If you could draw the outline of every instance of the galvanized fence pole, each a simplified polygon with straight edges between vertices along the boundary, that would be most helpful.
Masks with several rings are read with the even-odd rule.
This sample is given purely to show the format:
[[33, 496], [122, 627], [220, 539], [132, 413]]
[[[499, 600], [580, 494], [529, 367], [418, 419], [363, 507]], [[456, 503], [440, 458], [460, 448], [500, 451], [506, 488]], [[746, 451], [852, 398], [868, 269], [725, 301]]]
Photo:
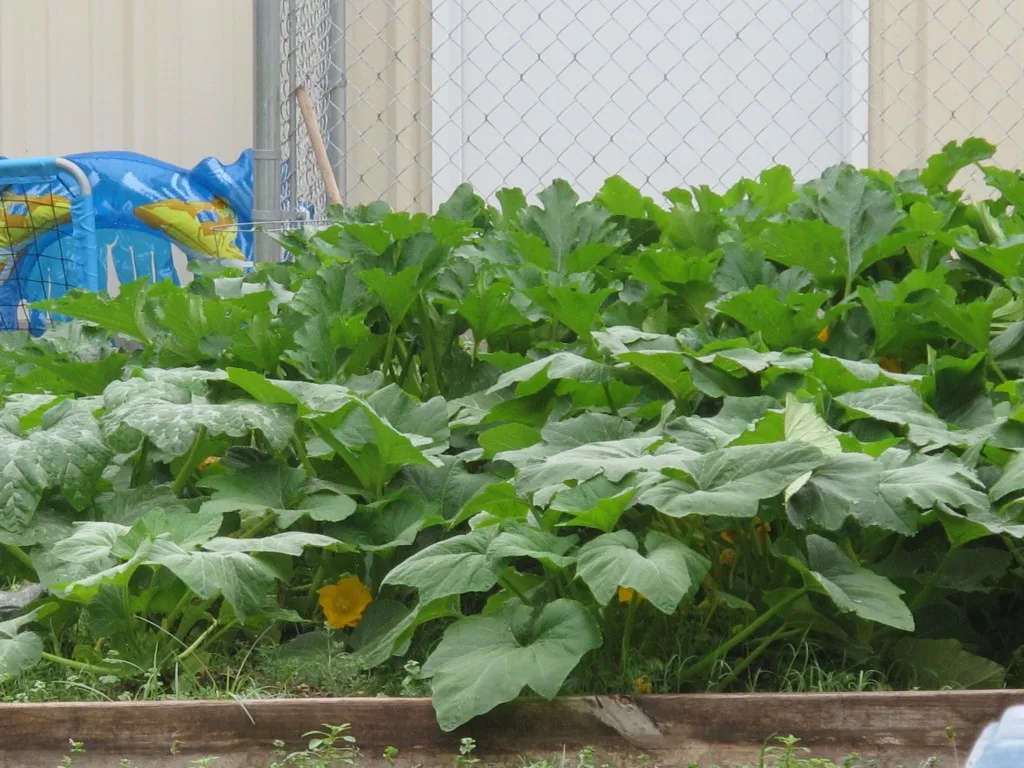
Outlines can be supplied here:
[[[281, 124], [280, 113], [281, 47], [280, 0], [253, 0], [254, 38], [254, 132], [253, 153], [254, 175], [254, 203], [252, 217], [259, 231], [259, 223], [275, 221], [281, 219]], [[254, 240], [254, 260], [258, 262], [271, 262], [279, 259], [279, 247], [266, 233], [257, 231]]]

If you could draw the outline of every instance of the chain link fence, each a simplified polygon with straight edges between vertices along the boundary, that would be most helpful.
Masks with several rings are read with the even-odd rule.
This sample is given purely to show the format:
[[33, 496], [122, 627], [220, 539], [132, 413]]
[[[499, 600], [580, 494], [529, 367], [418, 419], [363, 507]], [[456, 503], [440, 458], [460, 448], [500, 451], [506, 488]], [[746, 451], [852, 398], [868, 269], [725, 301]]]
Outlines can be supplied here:
[[282, 0], [282, 128], [286, 195], [293, 212], [305, 201], [321, 209], [325, 193], [293, 95], [298, 84], [308, 88], [345, 202], [352, 205], [382, 199], [399, 209], [432, 210], [465, 180], [486, 196], [507, 185], [535, 192], [556, 177], [568, 179], [585, 195], [594, 193], [608, 175], [620, 174], [652, 195], [685, 183], [720, 187], [777, 163], [789, 165], [803, 179], [843, 160], [895, 170], [917, 164], [948, 141], [978, 134], [1001, 145], [1001, 162], [1018, 165], [1024, 158], [1024, 129], [1020, 128], [1024, 98], [1024, 0]]

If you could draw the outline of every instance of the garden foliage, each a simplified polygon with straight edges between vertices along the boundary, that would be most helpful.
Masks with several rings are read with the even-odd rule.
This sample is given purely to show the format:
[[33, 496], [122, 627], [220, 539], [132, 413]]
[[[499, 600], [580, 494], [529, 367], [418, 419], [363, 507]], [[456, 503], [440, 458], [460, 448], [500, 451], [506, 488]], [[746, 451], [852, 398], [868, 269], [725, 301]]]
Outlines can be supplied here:
[[[558, 180], [530, 203], [519, 189], [503, 189], [492, 207], [464, 185], [432, 216], [391, 211], [381, 204], [335, 211], [335, 225], [285, 240], [293, 260], [244, 275], [201, 264], [190, 287], [133, 282], [116, 297], [76, 293], [44, 305], [68, 319], [37, 339], [8, 334], [0, 358], [0, 575], [47, 587], [28, 612], [0, 622], [0, 675], [20, 673], [44, 658], [97, 674], [130, 677], [146, 669], [199, 671], [211, 652], [255, 639], [303, 637], [328, 618], [368, 669], [404, 653], [425, 624], [445, 628], [423, 662], [442, 728], [450, 729], [526, 691], [551, 698], [595, 648], [622, 648], [622, 664], [650, 630], [650, 616], [719, 615], [728, 627], [705, 654], [686, 661], [678, 680], [696, 688], [723, 659], [742, 670], [777, 642], [805, 637], [913, 669], [923, 684], [1000, 685], [1021, 648], [1024, 514], [1024, 175], [987, 165], [994, 148], [976, 139], [948, 146], [922, 169], [897, 175], [839, 165], [804, 185], [779, 166], [719, 194], [706, 187], [670, 190], [661, 204], [614, 176], [589, 203]], [[952, 184], [961, 168], [980, 166], [992, 199], [972, 204]], [[91, 643], [69, 643], [70, 628], [85, 626]]]

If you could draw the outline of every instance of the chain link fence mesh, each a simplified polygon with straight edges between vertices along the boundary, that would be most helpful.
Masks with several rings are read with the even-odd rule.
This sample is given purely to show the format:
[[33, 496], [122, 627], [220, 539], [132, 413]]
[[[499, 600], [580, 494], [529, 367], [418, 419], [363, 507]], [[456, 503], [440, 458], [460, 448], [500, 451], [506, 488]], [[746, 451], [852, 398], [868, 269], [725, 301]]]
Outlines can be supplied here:
[[432, 210], [466, 180], [487, 197], [505, 185], [535, 192], [557, 176], [571, 181], [583, 195], [594, 193], [608, 175], [620, 174], [652, 195], [685, 183], [722, 187], [774, 164], [786, 164], [804, 179], [841, 160], [895, 170], [918, 164], [948, 141], [978, 134], [1000, 145], [1002, 163], [1024, 161], [1024, 131], [1019, 127], [1024, 96], [1024, 0], [283, 0], [282, 112], [287, 193], [293, 212], [304, 201], [322, 209], [325, 193], [293, 95], [298, 84], [309, 90], [346, 204], [382, 199], [399, 209]]

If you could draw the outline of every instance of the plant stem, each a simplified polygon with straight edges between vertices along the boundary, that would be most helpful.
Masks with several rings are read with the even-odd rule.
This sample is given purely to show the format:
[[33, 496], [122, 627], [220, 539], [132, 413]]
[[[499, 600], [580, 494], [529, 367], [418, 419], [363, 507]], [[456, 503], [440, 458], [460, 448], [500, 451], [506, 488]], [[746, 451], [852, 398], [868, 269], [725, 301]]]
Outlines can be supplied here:
[[626, 619], [621, 642], [620, 655], [620, 668], [621, 672], [625, 673], [628, 665], [629, 651], [634, 626], [637, 607], [639, 600], [639, 595], [634, 589], [627, 611]]
[[161, 624], [163, 630], [169, 630], [170, 625], [175, 622], [194, 597], [194, 593], [190, 590], [186, 589], [185, 593], [171, 611], [165, 617]]
[[218, 626], [217, 621], [214, 621], [197, 637], [195, 641], [180, 653], [176, 658], [177, 661], [182, 661], [195, 652], [203, 643], [207, 638]]
[[502, 587], [506, 589], [522, 601], [526, 605], [536, 607], [533, 601], [531, 600], [506, 577], [499, 577], [498, 582]]
[[318, 476], [308, 456], [303, 439], [296, 434], [292, 439], [292, 445], [295, 453], [308, 477], [314, 478]]
[[929, 579], [911, 602], [910, 607], [911, 612], [916, 612], [917, 609], [921, 607], [939, 582], [947, 569], [953, 557], [958, 551], [959, 547], [951, 547], [943, 557], [939, 564], [930, 575]]
[[426, 355], [426, 364], [431, 396], [438, 395], [440, 391], [437, 354], [434, 337], [431, 332], [432, 328], [426, 301], [420, 296], [420, 321]]
[[392, 360], [397, 329], [392, 325], [389, 329], [388, 335], [381, 367], [381, 371], [386, 379], [390, 379], [390, 375], [389, 370]]
[[272, 524], [276, 519], [276, 513], [270, 511], [247, 529], [239, 533], [237, 538], [243, 539], [252, 538], [262, 532]]
[[719, 693], [729, 685], [755, 660], [771, 645], [780, 639], [801, 633], [800, 629], [786, 630], [784, 626], [763, 639], [754, 650], [738, 663], [732, 666], [730, 674], [716, 684], [712, 692]]
[[32, 561], [27, 553], [18, 546], [10, 544], [3, 544], [4, 548], [8, 550], [13, 556], [29, 569], [33, 569]]
[[989, 361], [992, 368], [1002, 383], [1007, 383], [1009, 380], [996, 361], [989, 354]]
[[603, 389], [606, 397], [607, 403], [613, 415], [618, 416], [619, 414], [618, 410], [614, 402], [614, 399], [611, 392], [610, 387], [608, 382], [604, 382]]
[[148, 451], [148, 441], [144, 436], [137, 456], [131, 473], [130, 484], [132, 488], [138, 488], [141, 482], [143, 474], [146, 468]]
[[184, 489], [201, 461], [201, 455], [202, 445], [205, 440], [207, 433], [206, 427], [204, 426], [199, 429], [187, 454], [181, 468], [172, 485], [171, 491], [178, 496]]
[[188, 623], [189, 617], [188, 615], [183, 616], [176, 629], [173, 634], [183, 643], [181, 639], [193, 628], [202, 614], [207, 612], [214, 602], [218, 599], [219, 594], [205, 600], [197, 606], [196, 618], [192, 618], [190, 623]]
[[41, 658], [48, 661], [66, 666], [70, 668], [96, 675], [116, 675], [117, 671], [110, 667], [99, 666], [73, 660], [46, 652], [41, 652]]
[[784, 608], [807, 593], [809, 588], [803, 587], [788, 597], [767, 610], [741, 631], [717, 647], [694, 664], [680, 673], [680, 679], [685, 679], [713, 667], [715, 663], [734, 647], [746, 640], [777, 615]]
[[326, 575], [326, 571], [324, 563], [324, 559], [321, 555], [321, 560], [313, 576], [308, 592], [306, 600], [307, 607], [306, 614], [312, 614], [317, 604], [318, 591], [321, 586]]

